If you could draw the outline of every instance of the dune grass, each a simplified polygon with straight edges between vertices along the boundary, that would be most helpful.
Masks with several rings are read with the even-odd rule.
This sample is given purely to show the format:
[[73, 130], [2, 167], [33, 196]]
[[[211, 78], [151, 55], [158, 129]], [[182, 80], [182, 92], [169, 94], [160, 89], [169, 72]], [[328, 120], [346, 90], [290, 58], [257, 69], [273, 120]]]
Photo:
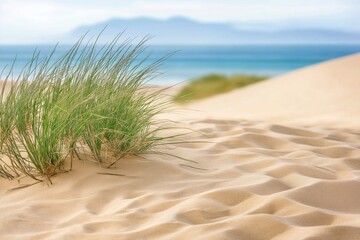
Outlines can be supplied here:
[[[98, 46], [95, 40], [84, 43], [84, 36], [63, 56], [58, 59], [53, 59], [53, 53], [45, 59], [41, 59], [39, 53], [35, 52], [32, 59], [15, 81], [10, 81], [11, 69], [2, 87], [0, 97], [0, 148], [1, 152], [0, 167], [0, 176], [11, 179], [24, 174], [38, 181], [49, 180], [57, 173], [71, 170], [73, 159], [89, 152], [94, 159], [103, 166], [110, 167], [123, 157], [129, 154], [143, 153], [165, 142], [174, 136], [163, 137], [160, 133], [168, 128], [166, 121], [153, 119], [167, 108], [167, 103], [162, 97], [162, 90], [148, 91], [145, 83], [155, 76], [157, 70], [163, 59], [149, 64], [144, 63], [146, 58], [141, 57], [145, 47], [146, 38], [135, 44], [129, 40], [119, 43], [120, 34], [110, 44]], [[65, 160], [70, 160], [70, 167], [65, 167]]]
[[251, 84], [256, 83], [262, 81], [266, 79], [265, 77], [246, 75], [240, 75], [230, 76], [215, 74], [210, 74], [190, 81], [174, 96], [173, 101], [180, 103], [184, 103], [212, 96], [218, 94], [228, 92], [235, 89], [247, 86]]

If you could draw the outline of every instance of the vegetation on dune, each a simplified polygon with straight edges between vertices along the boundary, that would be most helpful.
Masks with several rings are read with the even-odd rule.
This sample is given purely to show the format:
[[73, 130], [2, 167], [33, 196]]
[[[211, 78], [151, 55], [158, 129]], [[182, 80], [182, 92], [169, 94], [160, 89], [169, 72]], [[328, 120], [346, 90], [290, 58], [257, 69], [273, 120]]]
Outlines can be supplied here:
[[218, 94], [228, 92], [237, 88], [244, 87], [251, 84], [259, 82], [266, 79], [265, 77], [254, 76], [246, 75], [237, 75], [229, 77], [230, 76], [215, 74], [211, 74], [203, 77], [192, 80], [186, 85], [174, 96], [173, 101], [180, 103], [184, 103], [195, 100], [201, 99], [212, 96]]
[[[59, 59], [52, 59], [54, 54], [44, 59], [40, 58], [38, 52], [34, 53], [33, 58], [15, 81], [10, 82], [11, 70], [4, 83], [0, 95], [0, 176], [10, 179], [17, 177], [22, 173], [36, 180], [50, 179], [55, 174], [71, 169], [73, 158], [90, 153], [96, 161], [109, 167], [127, 154], [143, 153], [150, 150], [155, 151], [153, 147], [163, 144], [174, 136], [162, 137], [160, 133], [169, 127], [166, 121], [157, 120], [153, 118], [166, 109], [167, 103], [162, 97], [162, 90], [148, 91], [145, 83], [154, 76], [163, 58], [151, 64], [144, 64], [143, 54], [146, 38], [134, 45], [129, 39], [119, 45], [120, 34], [109, 44], [102, 46], [98, 46], [95, 41], [83, 44], [84, 37]], [[70, 166], [64, 167], [67, 159], [71, 162]]]

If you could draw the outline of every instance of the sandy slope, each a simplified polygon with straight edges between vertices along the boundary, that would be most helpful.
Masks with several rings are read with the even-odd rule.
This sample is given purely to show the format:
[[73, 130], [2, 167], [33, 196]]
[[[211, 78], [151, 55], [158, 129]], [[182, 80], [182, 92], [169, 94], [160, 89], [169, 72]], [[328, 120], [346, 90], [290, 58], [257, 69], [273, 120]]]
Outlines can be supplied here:
[[235, 91], [204, 100], [189, 106], [189, 108], [199, 110], [208, 117], [219, 118], [242, 118], [260, 120], [265, 120], [276, 123], [295, 124], [318, 124], [330, 126], [349, 126], [354, 127], [359, 126], [360, 118], [360, 54], [356, 54], [348, 57], [342, 58], [301, 69], [279, 77]]
[[[359, 102], [351, 102], [359, 90], [360, 74], [355, 65], [359, 62], [360, 56], [353, 56], [289, 74], [256, 86], [209, 99], [194, 105], [204, 112], [195, 114], [192, 120], [183, 120], [183, 125], [198, 131], [188, 138], [194, 141], [167, 151], [198, 162], [196, 164], [164, 156], [147, 155], [147, 159], [137, 158], [124, 159], [116, 169], [100, 169], [91, 163], [78, 161], [72, 172], [55, 176], [52, 187], [42, 183], [18, 189], [29, 181], [22, 179], [20, 185], [15, 181], [0, 180], [0, 239], [149, 239], [258, 240], [279, 239], [316, 240], [359, 240], [360, 234], [360, 127], [354, 127], [360, 115]], [[267, 121], [237, 120], [245, 108], [249, 116]], [[252, 96], [248, 103], [253, 105], [254, 110], [246, 104], [240, 106], [246, 96]], [[344, 76], [341, 84], [330, 71]], [[331, 122], [347, 128], [336, 128], [329, 126]], [[280, 94], [293, 97], [286, 101], [280, 98]], [[293, 110], [285, 108], [291, 103], [297, 105]], [[228, 107], [226, 101], [239, 104]], [[212, 116], [223, 120], [215, 120], [206, 116]], [[310, 123], [314, 126], [299, 127]], [[226, 112], [231, 107], [233, 112]]]

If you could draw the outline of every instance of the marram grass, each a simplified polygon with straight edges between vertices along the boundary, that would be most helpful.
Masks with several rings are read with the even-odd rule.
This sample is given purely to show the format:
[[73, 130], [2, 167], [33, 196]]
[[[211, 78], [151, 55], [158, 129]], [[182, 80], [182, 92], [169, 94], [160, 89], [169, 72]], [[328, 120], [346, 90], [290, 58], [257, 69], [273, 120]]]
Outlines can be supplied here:
[[[101, 164], [109, 167], [128, 154], [134, 154], [143, 153], [149, 150], [153, 150], [155, 146], [164, 144], [170, 137], [162, 137], [160, 133], [169, 127], [161, 120], [155, 120], [156, 116], [167, 108], [167, 103], [162, 97], [162, 90], [148, 91], [146, 87], [146, 82], [155, 76], [162, 59], [150, 64], [144, 64], [145, 59], [141, 59], [145, 46], [146, 38], [135, 45], [128, 40], [119, 44], [120, 35], [107, 45], [97, 46], [96, 41], [84, 43], [83, 37], [64, 55], [58, 59], [53, 59], [54, 52], [47, 58], [41, 59], [38, 53], [34, 53], [33, 57], [16, 80], [10, 82], [11, 69], [3, 84], [0, 95], [0, 148], [1, 152], [0, 167], [0, 176], [11, 179], [24, 174], [36, 180], [50, 179], [55, 174], [71, 169], [73, 159], [80, 156], [84, 151], [91, 152], [92, 158]], [[65, 161], [71, 161], [70, 167], [65, 168]]]
[[229, 76], [217, 74], [211, 74], [202, 77], [191, 80], [174, 96], [173, 101], [180, 103], [186, 103], [192, 101], [201, 99], [222, 93], [228, 92], [232, 90], [250, 85], [261, 81], [266, 79], [265, 77], [248, 75], [239, 75]]

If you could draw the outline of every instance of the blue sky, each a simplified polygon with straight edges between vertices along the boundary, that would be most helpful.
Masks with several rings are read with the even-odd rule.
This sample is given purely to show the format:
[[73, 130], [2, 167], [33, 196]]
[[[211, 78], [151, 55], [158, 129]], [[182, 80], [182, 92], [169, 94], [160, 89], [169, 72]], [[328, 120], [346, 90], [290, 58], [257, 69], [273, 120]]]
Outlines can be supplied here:
[[220, 0], [166, 0], [130, 0], [124, 1], [118, 0], [0, 0], [0, 43], [25, 43], [40, 42], [65, 33], [80, 25], [94, 23], [116, 17], [129, 18], [144, 16], [165, 19], [174, 16], [182, 16], [205, 22], [227, 22], [238, 28], [264, 29], [268, 30], [316, 28], [335, 29], [349, 31], [360, 31], [360, 16], [360, 0]]

